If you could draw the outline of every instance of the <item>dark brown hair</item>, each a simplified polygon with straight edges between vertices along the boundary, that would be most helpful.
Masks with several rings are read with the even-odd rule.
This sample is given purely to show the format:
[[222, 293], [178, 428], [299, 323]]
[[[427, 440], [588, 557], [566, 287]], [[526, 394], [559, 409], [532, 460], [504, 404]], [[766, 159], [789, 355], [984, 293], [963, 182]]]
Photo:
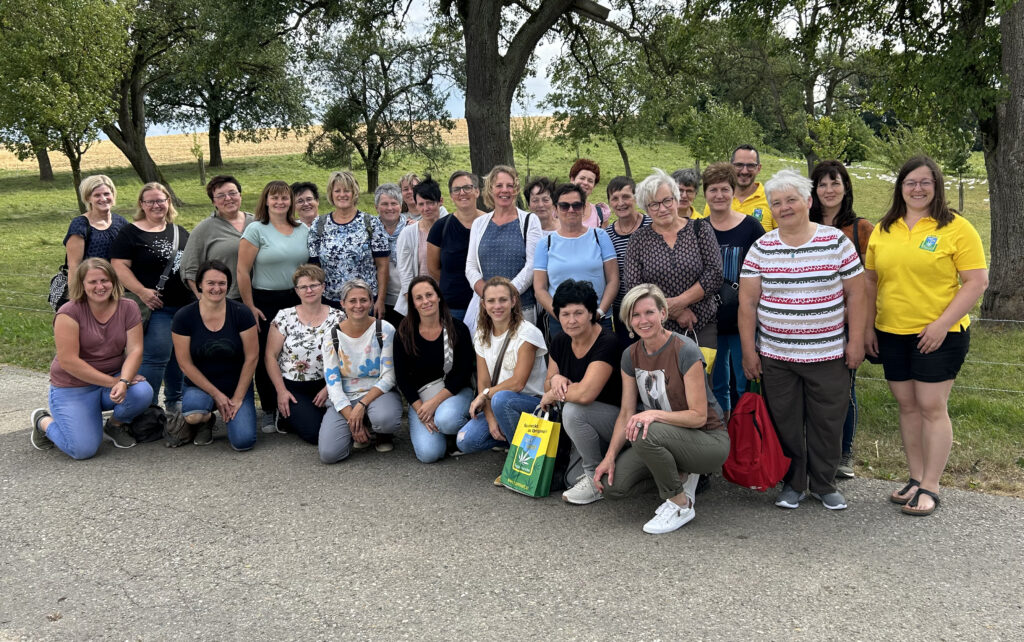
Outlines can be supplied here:
[[907, 161], [900, 170], [895, 183], [892, 203], [889, 209], [879, 223], [883, 230], [887, 232], [895, 221], [905, 216], [907, 212], [906, 202], [902, 194], [903, 183], [909, 173], [921, 167], [929, 167], [934, 183], [934, 196], [930, 206], [929, 214], [937, 223], [938, 229], [954, 221], [954, 214], [948, 206], [945, 195], [943, 174], [935, 162], [927, 156], [916, 156]]
[[812, 186], [812, 203], [810, 209], [810, 221], [817, 223], [823, 223], [823, 209], [816, 192], [819, 183], [825, 178], [840, 179], [844, 187], [844, 194], [839, 210], [833, 221], [833, 227], [842, 228], [855, 223], [857, 218], [853, 208], [853, 192], [851, 180], [845, 167], [841, 162], [833, 160], [825, 160], [816, 165], [811, 174]]
[[[275, 194], [287, 194], [291, 205], [292, 191], [290, 187], [285, 181], [276, 180], [268, 183], [263, 190], [259, 199], [255, 213], [255, 220], [263, 224], [270, 224], [270, 218], [268, 206], [268, 197]], [[299, 225], [294, 208], [290, 206], [285, 218], [291, 226], [296, 227]]]
[[401, 322], [398, 329], [398, 335], [407, 353], [413, 356], [418, 356], [418, 350], [415, 343], [415, 336], [418, 332], [420, 321], [419, 313], [413, 302], [412, 293], [413, 288], [421, 283], [427, 283], [431, 286], [438, 298], [439, 319], [443, 329], [447, 331], [453, 348], [458, 339], [455, 328], [455, 322], [445, 301], [439, 286], [435, 280], [429, 275], [419, 275], [412, 280], [405, 295], [408, 301], [408, 313]]

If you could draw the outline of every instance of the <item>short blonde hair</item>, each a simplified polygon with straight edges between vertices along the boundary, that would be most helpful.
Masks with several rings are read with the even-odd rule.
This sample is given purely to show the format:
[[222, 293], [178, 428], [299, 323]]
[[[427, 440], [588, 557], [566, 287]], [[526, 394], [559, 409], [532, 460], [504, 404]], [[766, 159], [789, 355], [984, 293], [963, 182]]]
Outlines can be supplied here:
[[79, 195], [83, 203], [87, 203], [93, 191], [101, 186], [107, 186], [110, 190], [113, 197], [113, 201], [112, 205], [116, 205], [117, 191], [115, 186], [110, 178], [105, 175], [92, 175], [83, 179], [79, 186]]
[[69, 301], [84, 301], [86, 297], [84, 282], [85, 276], [89, 270], [96, 269], [103, 270], [110, 280], [112, 285], [111, 296], [116, 303], [123, 295], [124, 288], [111, 264], [107, 260], [97, 257], [92, 257], [82, 261], [71, 276], [68, 286]]
[[503, 173], [507, 174], [513, 178], [515, 184], [514, 191], [518, 192], [521, 187], [518, 174], [514, 167], [507, 165], [495, 165], [485, 177], [484, 182], [483, 199], [486, 206], [493, 209], [494, 207], [494, 201], [492, 193], [494, 182], [496, 181], [498, 174]]
[[668, 311], [667, 298], [659, 286], [652, 284], [646, 283], [635, 286], [629, 290], [623, 298], [620, 310], [620, 319], [632, 333], [630, 321], [633, 310], [638, 302], [645, 298], [651, 298], [655, 303], [657, 307], [660, 311]]
[[327, 187], [327, 198], [329, 203], [334, 207], [333, 196], [333, 192], [335, 185], [339, 183], [346, 189], [350, 190], [353, 194], [353, 202], [358, 201], [360, 193], [360, 187], [354, 175], [348, 171], [342, 170], [331, 173], [329, 179]]
[[149, 182], [144, 185], [140, 191], [138, 196], [135, 215], [133, 220], [139, 221], [145, 218], [145, 213], [142, 206], [143, 195], [148, 191], [153, 190], [158, 190], [168, 199], [166, 219], [168, 223], [172, 223], [177, 214], [172, 197], [168, 189], [162, 184], [158, 182]]

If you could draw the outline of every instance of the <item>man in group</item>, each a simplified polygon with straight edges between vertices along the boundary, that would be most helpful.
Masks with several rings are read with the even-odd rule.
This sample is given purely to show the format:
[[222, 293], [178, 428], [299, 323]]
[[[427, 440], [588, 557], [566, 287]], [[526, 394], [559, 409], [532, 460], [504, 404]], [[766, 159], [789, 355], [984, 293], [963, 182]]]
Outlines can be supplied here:
[[[733, 152], [731, 162], [736, 172], [737, 178], [737, 186], [732, 205], [732, 209], [755, 218], [760, 222], [767, 233], [777, 226], [771, 214], [765, 194], [763, 184], [756, 182], [757, 175], [761, 170], [758, 151], [750, 144], [739, 145]], [[709, 208], [705, 206], [704, 217], [710, 214]]]

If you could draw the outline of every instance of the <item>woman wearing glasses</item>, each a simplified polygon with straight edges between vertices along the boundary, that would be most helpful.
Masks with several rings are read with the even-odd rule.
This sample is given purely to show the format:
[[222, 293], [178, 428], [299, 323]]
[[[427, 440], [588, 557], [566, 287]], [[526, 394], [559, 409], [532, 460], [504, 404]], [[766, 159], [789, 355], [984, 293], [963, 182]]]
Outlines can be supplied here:
[[924, 156], [910, 159], [898, 173], [891, 207], [870, 235], [865, 261], [868, 287], [868, 319], [865, 337], [867, 354], [880, 357], [888, 384], [899, 406], [900, 427], [910, 478], [904, 487], [889, 496], [906, 514], [922, 516], [932, 513], [939, 503], [939, 482], [951, 449], [952, 431], [947, 404], [952, 385], [969, 349], [969, 312], [988, 286], [988, 273], [981, 239], [971, 223], [947, 207], [942, 174], [935, 162]]
[[[509, 279], [517, 291], [525, 321], [536, 323], [535, 300], [533, 289], [533, 270], [535, 250], [541, 235], [541, 223], [538, 217], [517, 208], [515, 200], [519, 189], [518, 176], [514, 168], [498, 164], [485, 178], [485, 204], [493, 207], [493, 211], [475, 219], [470, 232], [465, 274], [477, 297], [482, 299], [485, 283], [493, 277], [500, 276]], [[453, 199], [458, 203], [454, 185], [451, 189]]]
[[179, 274], [181, 258], [189, 236], [186, 230], [173, 222], [176, 211], [167, 188], [153, 181], [144, 185], [139, 195], [133, 224], [123, 227], [111, 246], [111, 262], [120, 281], [139, 303], [144, 325], [144, 352], [139, 372], [150, 384], [153, 391], [153, 404], [157, 403], [160, 386], [164, 385], [165, 408], [170, 412], [179, 410], [182, 397], [183, 375], [174, 356], [171, 335], [171, 326], [175, 313], [193, 300], [192, 292], [186, 287]]
[[667, 297], [669, 315], [664, 326], [670, 331], [682, 334], [689, 330], [695, 333], [701, 346], [715, 346], [717, 341], [716, 323], [716, 297], [722, 282], [723, 270], [720, 249], [711, 225], [678, 217], [679, 188], [676, 181], [657, 167], [652, 174], [639, 184], [636, 191], [636, 202], [644, 208], [652, 220], [652, 226], [642, 227], [633, 233], [627, 251], [625, 273], [627, 290], [645, 283], [657, 285]]
[[240, 301], [236, 275], [239, 244], [242, 232], [253, 220], [253, 215], [241, 210], [241, 186], [237, 179], [229, 175], [219, 175], [212, 178], [205, 189], [214, 207], [214, 213], [197, 224], [191, 233], [182, 258], [181, 267], [182, 278], [198, 298], [198, 292], [195, 280], [198, 267], [208, 260], [220, 260], [232, 271], [232, 282], [228, 294], [229, 299]]
[[276, 392], [277, 409], [279, 414], [278, 425], [284, 432], [293, 432], [310, 444], [316, 444], [328, 399], [322, 350], [323, 340], [330, 330], [338, 325], [344, 317], [343, 313], [323, 303], [321, 299], [325, 278], [324, 271], [318, 266], [306, 264], [296, 269], [291, 280], [300, 301], [298, 305], [280, 310], [273, 319], [268, 334], [265, 358], [265, 367]]
[[578, 185], [570, 183], [561, 185], [555, 190], [554, 199], [560, 222], [560, 229], [538, 244], [534, 264], [534, 290], [538, 301], [546, 313], [547, 334], [551, 340], [563, 332], [552, 306], [552, 298], [559, 285], [567, 279], [590, 282], [600, 298], [597, 312], [601, 325], [612, 331], [611, 319], [607, 317], [619, 289], [619, 276], [615, 249], [607, 232], [603, 229], [589, 228], [583, 225], [583, 218], [586, 207], [586, 192]]

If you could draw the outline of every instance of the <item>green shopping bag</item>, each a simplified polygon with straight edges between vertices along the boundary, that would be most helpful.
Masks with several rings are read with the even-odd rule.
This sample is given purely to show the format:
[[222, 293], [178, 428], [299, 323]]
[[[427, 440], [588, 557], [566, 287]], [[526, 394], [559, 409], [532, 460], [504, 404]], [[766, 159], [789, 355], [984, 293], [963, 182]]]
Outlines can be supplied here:
[[532, 413], [522, 413], [502, 471], [501, 483], [509, 489], [533, 497], [545, 497], [549, 495], [559, 441], [560, 423], [548, 420], [548, 413], [541, 413], [539, 407]]

